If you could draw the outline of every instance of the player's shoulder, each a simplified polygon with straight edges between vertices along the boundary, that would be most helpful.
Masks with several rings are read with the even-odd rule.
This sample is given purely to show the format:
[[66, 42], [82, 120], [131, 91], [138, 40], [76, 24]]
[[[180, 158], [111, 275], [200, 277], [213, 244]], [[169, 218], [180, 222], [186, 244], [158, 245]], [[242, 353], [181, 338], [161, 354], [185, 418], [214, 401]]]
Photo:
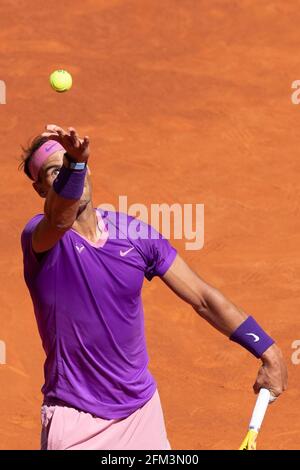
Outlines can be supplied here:
[[128, 214], [124, 212], [118, 211], [109, 210], [108, 210], [100, 207], [96, 208], [97, 212], [100, 213], [102, 218], [105, 219], [116, 219], [120, 218], [125, 220], [126, 219], [134, 219], [135, 217]]
[[152, 243], [163, 238], [162, 234], [158, 231], [151, 225], [147, 222], [135, 216], [127, 214], [128, 213], [117, 211], [101, 211], [102, 220], [103, 220], [108, 230], [113, 232], [113, 230], [120, 235], [121, 233], [121, 238], [126, 238], [135, 243], [142, 245]]
[[25, 231], [32, 228], [33, 227], [35, 227], [44, 216], [44, 214], [36, 214], [36, 215], [29, 219], [25, 225], [23, 231]]
[[116, 238], [120, 237], [122, 239], [126, 238], [132, 242], [134, 241], [137, 242], [144, 239], [151, 239], [152, 230], [156, 231], [151, 226], [137, 217], [124, 212], [99, 209], [97, 209], [100, 213], [105, 226], [108, 231], [109, 231], [110, 235], [115, 234]]
[[37, 214], [30, 219], [29, 219], [25, 225], [23, 230], [21, 234], [21, 239], [25, 238], [23, 237], [25, 236], [33, 232], [33, 231], [40, 221], [44, 216], [44, 214]]
[[102, 219], [106, 225], [110, 225], [120, 228], [118, 229], [122, 229], [122, 227], [128, 226], [134, 219], [135, 221], [135, 217], [128, 214], [124, 212], [117, 211], [107, 210], [101, 208], [97, 208], [98, 213], [101, 215]]
[[21, 234], [21, 244], [23, 252], [26, 248], [30, 247], [30, 244], [31, 236], [35, 228], [41, 219], [43, 218], [44, 214], [37, 214], [28, 221], [25, 226]]

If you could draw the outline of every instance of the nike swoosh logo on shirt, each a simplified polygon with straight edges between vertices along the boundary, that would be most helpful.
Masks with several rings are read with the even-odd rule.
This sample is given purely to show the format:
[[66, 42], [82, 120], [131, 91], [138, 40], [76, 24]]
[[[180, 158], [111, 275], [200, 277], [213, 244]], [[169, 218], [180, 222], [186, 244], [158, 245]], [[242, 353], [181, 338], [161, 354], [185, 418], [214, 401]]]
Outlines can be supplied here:
[[132, 247], [125, 251], [120, 250], [120, 256], [123, 257], [127, 255], [128, 253], [134, 249], [134, 247]]
[[251, 336], [253, 336], [254, 340], [254, 342], [258, 342], [260, 339], [261, 338], [257, 335], [253, 333], [246, 333], [246, 335]]

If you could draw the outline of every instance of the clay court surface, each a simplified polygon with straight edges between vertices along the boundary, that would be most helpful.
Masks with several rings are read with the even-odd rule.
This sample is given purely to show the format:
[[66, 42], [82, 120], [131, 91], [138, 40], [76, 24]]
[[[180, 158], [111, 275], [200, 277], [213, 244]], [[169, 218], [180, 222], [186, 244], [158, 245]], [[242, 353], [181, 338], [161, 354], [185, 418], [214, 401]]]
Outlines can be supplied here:
[[[300, 161], [300, 107], [291, 103], [291, 83], [300, 77], [299, 44], [300, 2], [245, 0], [109, 0], [65, 1], [62, 7], [52, 0], [46, 2], [2, 0], [0, 6], [0, 77], [7, 85], [7, 105], [0, 105], [1, 185], [0, 340], [5, 341], [7, 350], [6, 364], [0, 365], [0, 449], [37, 449], [39, 445], [39, 413], [44, 357], [36, 327], [30, 298], [23, 280], [20, 233], [27, 220], [42, 210], [42, 201], [33, 191], [29, 180], [17, 170], [21, 144], [42, 131], [46, 123], [74, 127], [91, 138], [92, 152], [90, 163], [93, 175], [95, 204], [110, 202], [118, 207], [118, 195], [128, 195], [128, 203], [203, 203], [205, 207], [205, 244], [201, 251], [186, 251], [184, 239], [173, 242], [181, 254], [202, 277], [222, 290], [233, 302], [252, 314], [282, 347], [289, 367], [289, 391], [267, 412], [258, 446], [264, 449], [296, 449], [300, 447], [299, 367], [291, 363], [292, 342], [300, 338], [299, 316], [300, 300], [300, 190], [299, 183]], [[151, 370], [158, 383], [172, 449], [233, 449], [238, 447], [245, 433], [254, 400], [252, 388], [259, 362], [247, 352], [218, 333], [156, 279], [150, 283], [145, 280], [144, 297], [147, 336]], [[74, 85], [70, 92], [60, 95], [49, 88], [48, 75], [58, 67], [72, 72]]]

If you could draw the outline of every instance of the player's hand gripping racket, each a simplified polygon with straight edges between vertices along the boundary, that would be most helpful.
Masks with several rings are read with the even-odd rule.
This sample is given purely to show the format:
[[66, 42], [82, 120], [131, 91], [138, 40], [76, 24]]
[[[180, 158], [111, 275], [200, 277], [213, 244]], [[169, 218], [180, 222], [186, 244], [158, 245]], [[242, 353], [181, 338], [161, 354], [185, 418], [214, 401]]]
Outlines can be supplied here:
[[269, 390], [262, 388], [259, 393], [252, 415], [248, 428], [248, 432], [239, 449], [240, 450], [256, 450], [256, 439], [266, 412], [270, 399], [271, 394]]

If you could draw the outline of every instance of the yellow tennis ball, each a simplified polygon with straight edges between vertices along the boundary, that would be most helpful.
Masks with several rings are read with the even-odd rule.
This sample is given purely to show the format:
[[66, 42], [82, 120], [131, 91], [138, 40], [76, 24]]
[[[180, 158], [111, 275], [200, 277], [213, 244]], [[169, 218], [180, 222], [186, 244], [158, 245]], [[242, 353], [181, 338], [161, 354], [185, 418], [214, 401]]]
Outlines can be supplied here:
[[55, 91], [60, 92], [64, 92], [69, 90], [72, 86], [72, 76], [67, 71], [63, 70], [55, 70], [50, 76], [50, 82], [51, 86]]

